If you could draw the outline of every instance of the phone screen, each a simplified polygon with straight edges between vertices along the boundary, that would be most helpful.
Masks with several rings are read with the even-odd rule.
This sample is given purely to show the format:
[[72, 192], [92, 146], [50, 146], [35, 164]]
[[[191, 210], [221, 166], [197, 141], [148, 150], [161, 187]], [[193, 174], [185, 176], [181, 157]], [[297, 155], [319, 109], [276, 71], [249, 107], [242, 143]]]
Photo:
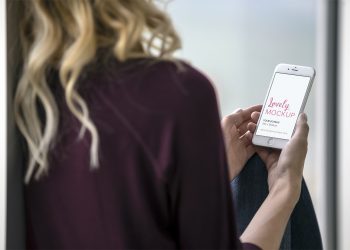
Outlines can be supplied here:
[[255, 135], [284, 139], [290, 139], [294, 130], [295, 125], [310, 81], [310, 77], [294, 75], [282, 73], [275, 73], [274, 78], [269, 91], [267, 99], [261, 114], [261, 118]]

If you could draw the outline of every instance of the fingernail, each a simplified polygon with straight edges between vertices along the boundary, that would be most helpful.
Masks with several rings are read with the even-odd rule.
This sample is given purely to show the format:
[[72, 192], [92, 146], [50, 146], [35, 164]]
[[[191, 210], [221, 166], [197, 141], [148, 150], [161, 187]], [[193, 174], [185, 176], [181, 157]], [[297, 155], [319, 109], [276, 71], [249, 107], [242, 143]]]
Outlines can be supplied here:
[[303, 120], [304, 119], [307, 123], [308, 120], [307, 115], [304, 113], [301, 114]]

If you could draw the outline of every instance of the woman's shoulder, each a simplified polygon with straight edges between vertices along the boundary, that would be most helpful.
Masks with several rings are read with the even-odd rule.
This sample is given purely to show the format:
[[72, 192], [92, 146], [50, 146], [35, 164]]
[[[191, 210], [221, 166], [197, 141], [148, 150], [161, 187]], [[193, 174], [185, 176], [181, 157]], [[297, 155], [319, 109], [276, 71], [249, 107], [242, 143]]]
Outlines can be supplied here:
[[149, 91], [153, 93], [157, 93], [165, 95], [171, 99], [174, 98], [177, 100], [185, 101], [187, 100], [192, 101], [214, 95], [215, 97], [215, 92], [213, 84], [205, 74], [198, 69], [187, 62], [179, 60], [159, 60], [143, 65], [140, 75], [139, 87], [143, 89], [146, 93]]
[[[197, 68], [189, 63], [181, 60], [161, 60], [163, 61], [154, 62], [152, 66], [150, 63], [150, 74], [154, 74], [156, 77], [160, 77], [165, 79], [171, 84], [175, 83], [179, 84], [183, 92], [189, 94], [194, 94], [203, 91], [210, 90], [214, 87], [211, 82], [207, 76]], [[191, 92], [196, 91], [193, 93]]]
[[215, 90], [213, 85], [207, 76], [195, 67], [186, 62], [177, 60], [179, 61], [162, 61], [154, 62], [154, 64], [145, 69], [145, 72], [140, 83], [144, 89], [145, 93], [149, 93], [149, 97], [157, 99], [161, 102], [159, 103], [169, 104], [176, 109], [182, 111], [183, 113], [185, 108], [197, 106], [200, 108], [204, 108], [211, 105], [217, 105], [216, 102]]
[[112, 99], [120, 99], [120, 94], [125, 93], [128, 99], [143, 106], [156, 110], [168, 112], [186, 108], [187, 106], [200, 105], [212, 105], [211, 100], [215, 100], [215, 90], [210, 80], [198, 69], [184, 61], [178, 60], [140, 59], [133, 59], [123, 63], [114, 62], [108, 65], [95, 72], [93, 77], [88, 77], [88, 81], [94, 86], [92, 91], [88, 91], [92, 94], [103, 91], [107, 96], [116, 95]]
[[82, 77], [83, 79], [90, 78], [96, 79], [96, 75], [100, 79], [109, 79], [113, 81], [120, 81], [124, 82], [129, 80], [136, 83], [138, 80], [145, 81], [151, 78], [155, 84], [160, 82], [154, 80], [161, 79], [163, 85], [165, 79], [167, 83], [179, 83], [177, 82], [186, 83], [184, 87], [192, 88], [190, 87], [199, 88], [211, 88], [212, 86], [207, 76], [197, 68], [192, 65], [188, 62], [176, 58], [170, 59], [146, 58], [140, 58], [130, 59], [124, 62], [119, 61], [113, 57], [109, 57], [109, 58], [96, 62], [88, 66]]

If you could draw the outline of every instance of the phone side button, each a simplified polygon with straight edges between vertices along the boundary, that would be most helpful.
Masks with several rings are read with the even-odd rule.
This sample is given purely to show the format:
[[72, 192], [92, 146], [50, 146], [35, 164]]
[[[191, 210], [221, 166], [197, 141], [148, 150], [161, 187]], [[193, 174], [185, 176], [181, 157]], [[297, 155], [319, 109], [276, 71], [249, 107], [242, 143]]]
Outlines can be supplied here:
[[273, 145], [274, 143], [274, 142], [273, 138], [269, 138], [267, 141], [268, 146], [269, 145]]

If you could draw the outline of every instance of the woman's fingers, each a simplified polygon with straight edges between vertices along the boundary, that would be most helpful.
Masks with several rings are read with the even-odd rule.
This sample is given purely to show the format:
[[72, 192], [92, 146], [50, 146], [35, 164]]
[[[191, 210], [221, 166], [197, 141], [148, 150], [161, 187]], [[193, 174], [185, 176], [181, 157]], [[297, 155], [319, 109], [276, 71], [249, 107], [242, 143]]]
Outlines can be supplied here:
[[251, 115], [252, 113], [257, 111], [258, 112], [260, 111], [262, 106], [260, 105], [256, 105], [245, 109], [239, 109], [237, 110], [233, 113], [227, 116], [223, 119], [223, 122], [230, 125], [234, 125], [238, 128], [240, 128], [241, 127], [243, 123], [251, 119]]
[[272, 149], [268, 149], [261, 147], [256, 147], [256, 151], [261, 159], [263, 160], [268, 170], [272, 165], [277, 164], [280, 155], [280, 151], [278, 150]]
[[250, 122], [249, 122], [247, 126], [247, 129], [252, 133], [254, 133], [256, 129], [257, 125], [256, 123]]
[[222, 127], [227, 131], [232, 131], [232, 127], [236, 128], [239, 135], [240, 136], [244, 135], [248, 130], [248, 126], [247, 128], [248, 123], [254, 121], [251, 117], [253, 113], [257, 112], [258, 114], [261, 109], [262, 105], [257, 105], [244, 109], [239, 109], [227, 116], [222, 119]]
[[247, 120], [241, 124], [242, 125], [238, 128], [241, 133], [239, 134], [243, 135], [247, 131], [251, 131], [253, 134], [256, 128], [256, 125], [258, 121], [260, 116], [260, 112], [256, 111], [255, 110], [252, 114], [251, 112], [251, 119]]
[[238, 128], [238, 129], [240, 136], [244, 135], [248, 130], [248, 124], [252, 121], [250, 120], [246, 120], [248, 121], [244, 121]]
[[253, 122], [257, 123], [260, 116], [260, 112], [256, 111], [251, 114], [251, 118]]
[[309, 131], [309, 127], [307, 121], [307, 117], [305, 113], [301, 113], [298, 118], [296, 125], [295, 132], [292, 138], [305, 139], [307, 140], [308, 135]]
[[234, 140], [235, 141], [237, 141], [238, 140], [240, 136], [240, 132], [236, 126], [234, 125], [232, 125], [229, 131], [229, 134], [230, 138]]
[[239, 138], [242, 144], [243, 143], [246, 147], [250, 145], [251, 145], [252, 137], [252, 133], [249, 131], [246, 132], [246, 133]]
[[243, 135], [240, 135], [236, 127], [234, 126], [232, 126], [230, 134], [230, 137], [233, 142], [239, 142], [243, 144], [246, 147], [252, 144], [252, 136], [253, 136], [251, 132], [250, 131], [246, 131]]

